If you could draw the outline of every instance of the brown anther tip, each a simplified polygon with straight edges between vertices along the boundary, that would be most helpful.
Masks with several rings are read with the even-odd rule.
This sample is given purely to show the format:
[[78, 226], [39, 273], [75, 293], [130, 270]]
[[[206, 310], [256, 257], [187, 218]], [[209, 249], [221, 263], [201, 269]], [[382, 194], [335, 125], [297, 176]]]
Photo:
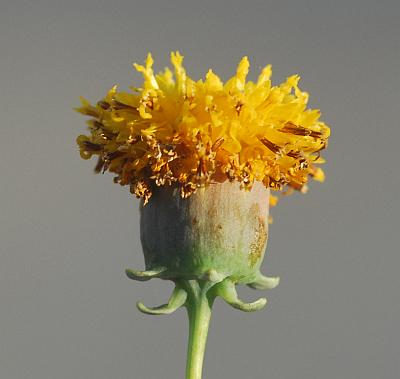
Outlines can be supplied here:
[[101, 145], [93, 143], [94, 142], [88, 141], [84, 141], [83, 144], [87, 151], [94, 152], [96, 151], [100, 151], [104, 148]]
[[98, 104], [97, 105], [103, 109], [104, 110], [108, 110], [111, 106], [108, 102], [104, 101], [100, 101], [96, 103]]
[[240, 115], [241, 110], [244, 104], [240, 102], [239, 101], [235, 107], [237, 114], [238, 115]]
[[104, 172], [104, 165], [105, 163], [102, 157], [100, 156], [99, 155], [97, 163], [94, 169], [94, 170], [96, 173], [100, 173], [103, 169], [103, 174]]
[[127, 104], [123, 103], [119, 101], [114, 98], [113, 97], [112, 103], [113, 101], [113, 108], [116, 110], [128, 109], [133, 111], [137, 112], [137, 108]]
[[224, 142], [224, 138], [220, 137], [222, 138], [218, 138], [213, 144], [211, 148], [211, 150], [215, 152], [216, 151], [219, 149]]
[[290, 151], [286, 154], [290, 157], [297, 159], [301, 157], [302, 157], [303, 154], [301, 152], [292, 150]]
[[281, 154], [282, 152], [282, 148], [276, 144], [273, 143], [266, 138], [264, 136], [263, 138], [259, 138], [260, 142], [261, 142], [270, 150], [274, 153], [277, 154]]

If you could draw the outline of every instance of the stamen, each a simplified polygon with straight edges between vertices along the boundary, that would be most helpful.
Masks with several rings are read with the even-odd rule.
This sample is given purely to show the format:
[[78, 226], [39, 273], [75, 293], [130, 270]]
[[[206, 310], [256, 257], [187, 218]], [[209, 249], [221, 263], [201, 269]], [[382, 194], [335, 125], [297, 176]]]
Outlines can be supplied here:
[[235, 108], [238, 116], [239, 115], [240, 115], [241, 110], [244, 104], [240, 102], [238, 102]]
[[220, 137], [222, 138], [217, 139], [214, 143], [211, 148], [211, 150], [215, 152], [216, 151], [217, 151], [224, 142], [224, 138]]
[[94, 170], [96, 173], [100, 173], [103, 170], [103, 174], [104, 172], [103, 168], [105, 163], [102, 157], [100, 156], [99, 155], [97, 163]]
[[310, 136], [316, 138], [320, 138], [322, 135], [322, 133], [305, 128], [303, 126], [294, 124], [290, 122], [289, 122], [284, 125], [285, 126], [279, 130], [284, 133], [288, 133], [301, 136]]
[[100, 101], [96, 104], [99, 106], [103, 109], [106, 110], [108, 110], [111, 106], [108, 102], [102, 101]]
[[290, 157], [297, 159], [303, 156], [303, 154], [301, 152], [292, 150], [290, 151], [286, 154]]
[[102, 145], [96, 144], [92, 142], [88, 141], [83, 141], [83, 144], [87, 151], [96, 152], [94, 151], [99, 151], [103, 150], [103, 149]]
[[113, 108], [116, 110], [128, 109], [133, 111], [138, 112], [136, 107], [130, 106], [132, 105], [125, 104], [121, 102], [116, 100], [117, 99], [113, 99]]
[[270, 150], [276, 154], [281, 154], [283, 150], [281, 147], [276, 144], [273, 143], [266, 138], [264, 137], [258, 139]]

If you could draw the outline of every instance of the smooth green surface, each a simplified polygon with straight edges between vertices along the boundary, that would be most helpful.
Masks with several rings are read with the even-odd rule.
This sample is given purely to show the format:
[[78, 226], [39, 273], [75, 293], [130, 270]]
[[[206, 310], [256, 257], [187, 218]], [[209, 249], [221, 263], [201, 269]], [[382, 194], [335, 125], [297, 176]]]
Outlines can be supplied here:
[[206, 347], [207, 338], [211, 316], [211, 310], [215, 297], [207, 291], [213, 284], [210, 282], [205, 282], [201, 283], [194, 280], [184, 282], [184, 286], [188, 289], [188, 298], [186, 305], [189, 321], [189, 332], [186, 369], [186, 379], [202, 379], [202, 372], [204, 356]]

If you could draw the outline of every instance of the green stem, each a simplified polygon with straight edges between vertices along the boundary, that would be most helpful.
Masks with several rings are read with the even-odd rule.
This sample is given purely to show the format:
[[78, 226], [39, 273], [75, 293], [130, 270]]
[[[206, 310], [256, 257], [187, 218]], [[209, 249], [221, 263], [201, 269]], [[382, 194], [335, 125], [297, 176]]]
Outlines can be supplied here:
[[213, 299], [207, 296], [207, 286], [202, 287], [197, 281], [193, 281], [190, 285], [190, 291], [188, 291], [188, 298], [186, 304], [189, 320], [189, 337], [187, 357], [186, 379], [202, 379], [202, 370], [210, 319], [211, 317], [211, 310]]

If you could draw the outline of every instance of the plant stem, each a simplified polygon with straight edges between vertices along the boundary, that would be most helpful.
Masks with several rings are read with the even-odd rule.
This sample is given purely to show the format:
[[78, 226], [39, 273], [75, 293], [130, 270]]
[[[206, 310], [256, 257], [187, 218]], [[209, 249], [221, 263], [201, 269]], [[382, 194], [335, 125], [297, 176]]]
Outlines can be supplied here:
[[189, 337], [187, 357], [186, 379], [202, 379], [202, 369], [210, 320], [211, 316], [212, 299], [209, 299], [207, 295], [207, 291], [197, 286], [197, 288], [192, 288], [191, 293], [188, 293], [188, 300], [186, 305], [189, 319]]

